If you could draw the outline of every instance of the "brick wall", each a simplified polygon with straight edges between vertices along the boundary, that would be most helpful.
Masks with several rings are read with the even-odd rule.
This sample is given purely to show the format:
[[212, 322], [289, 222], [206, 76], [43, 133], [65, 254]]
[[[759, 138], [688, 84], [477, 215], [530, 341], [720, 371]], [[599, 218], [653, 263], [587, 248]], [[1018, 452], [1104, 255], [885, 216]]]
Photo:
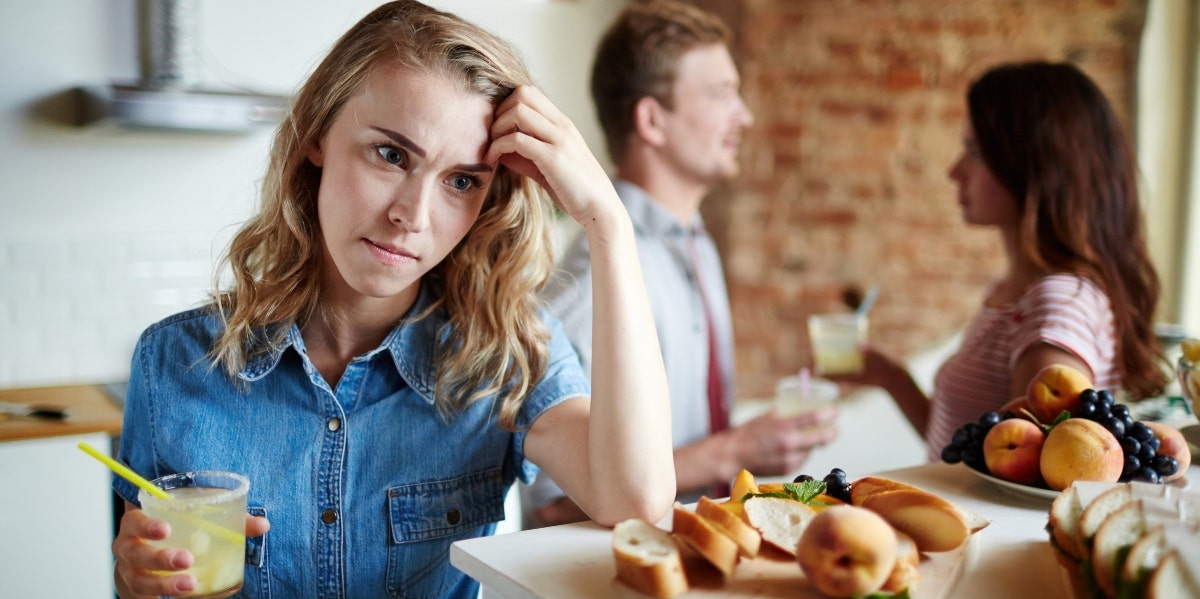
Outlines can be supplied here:
[[907, 356], [951, 336], [976, 312], [987, 285], [1003, 268], [1002, 249], [995, 231], [963, 225], [947, 172], [958, 153], [966, 87], [981, 71], [998, 62], [1037, 58], [1073, 61], [1099, 82], [1127, 124], [1133, 111], [1138, 44], [1145, 16], [1145, 0], [692, 0], [726, 19], [736, 31], [735, 53], [744, 78], [744, 95], [757, 120], [744, 141], [743, 176], [705, 201], [703, 211], [725, 259], [737, 336], [739, 396], [768, 394], [777, 376], [795, 371], [810, 360], [804, 322], [809, 312], [838, 310], [844, 287], [877, 283], [883, 290], [872, 314], [871, 342], [896, 356]]

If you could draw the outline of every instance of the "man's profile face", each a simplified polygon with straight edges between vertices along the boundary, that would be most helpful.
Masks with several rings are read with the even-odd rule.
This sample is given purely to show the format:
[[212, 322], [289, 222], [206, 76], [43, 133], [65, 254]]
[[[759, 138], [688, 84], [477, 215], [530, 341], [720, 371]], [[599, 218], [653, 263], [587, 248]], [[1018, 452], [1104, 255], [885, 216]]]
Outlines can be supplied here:
[[741, 132], [754, 121], [739, 92], [740, 79], [736, 66], [725, 45], [718, 43], [694, 48], [682, 55], [677, 65], [676, 78], [673, 88], [673, 109], [667, 112], [665, 151], [669, 161], [682, 175], [710, 185], [735, 177], [740, 172], [737, 157], [741, 139]]

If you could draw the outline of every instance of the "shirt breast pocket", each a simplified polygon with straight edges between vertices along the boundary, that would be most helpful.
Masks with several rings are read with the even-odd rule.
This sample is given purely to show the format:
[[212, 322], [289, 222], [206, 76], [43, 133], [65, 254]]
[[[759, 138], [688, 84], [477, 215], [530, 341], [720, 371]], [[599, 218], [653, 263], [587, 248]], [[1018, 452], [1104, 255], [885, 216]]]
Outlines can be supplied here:
[[408, 599], [449, 597], [466, 582], [465, 575], [449, 564], [449, 546], [455, 541], [490, 533], [496, 523], [504, 518], [504, 486], [501, 471], [497, 468], [450, 479], [387, 488], [387, 512], [389, 531], [388, 564], [388, 591], [390, 596]]

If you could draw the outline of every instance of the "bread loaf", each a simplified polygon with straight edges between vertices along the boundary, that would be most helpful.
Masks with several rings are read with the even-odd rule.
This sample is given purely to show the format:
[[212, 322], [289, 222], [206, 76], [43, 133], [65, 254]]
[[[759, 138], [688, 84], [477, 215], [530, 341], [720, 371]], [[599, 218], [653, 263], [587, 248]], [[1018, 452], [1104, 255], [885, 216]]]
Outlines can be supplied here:
[[793, 556], [796, 556], [796, 546], [805, 528], [817, 512], [805, 504], [791, 499], [757, 496], [746, 500], [743, 507], [746, 518], [761, 534], [762, 541]]
[[897, 530], [897, 545], [896, 564], [880, 590], [894, 594], [908, 589], [910, 596], [914, 592], [920, 579], [919, 563], [920, 559], [920, 554], [916, 544], [911, 537]]
[[680, 557], [679, 547], [669, 533], [639, 519], [631, 519], [618, 523], [613, 530], [613, 551], [616, 564], [617, 580], [639, 592], [656, 597], [668, 599], [686, 591], [688, 586]]
[[[953, 549], [965, 542], [968, 536], [988, 526], [991, 522], [974, 512], [915, 486], [880, 477], [869, 476], [858, 479], [851, 484], [851, 500], [853, 504], [875, 510], [895, 527], [913, 538], [921, 551], [945, 551]], [[943, 530], [940, 525], [950, 527]]]
[[688, 510], [677, 502], [673, 509], [673, 518], [672, 533], [682, 540], [721, 572], [725, 576], [732, 576], [737, 563], [739, 546], [716, 525], [705, 517]]
[[760, 532], [732, 511], [702, 495], [697, 505], [696, 513], [708, 519], [737, 544], [741, 556], [752, 559], [758, 555], [762, 540], [762, 536]]

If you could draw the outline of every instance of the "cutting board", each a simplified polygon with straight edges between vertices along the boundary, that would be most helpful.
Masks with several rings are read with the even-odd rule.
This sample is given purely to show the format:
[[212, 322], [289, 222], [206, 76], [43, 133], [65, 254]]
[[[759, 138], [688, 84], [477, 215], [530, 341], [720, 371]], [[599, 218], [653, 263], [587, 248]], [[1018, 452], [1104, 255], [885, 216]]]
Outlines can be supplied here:
[[5, 389], [0, 390], [0, 401], [31, 405], [43, 404], [67, 408], [68, 418], [64, 421], [12, 416], [0, 421], [0, 441], [10, 441], [99, 432], [104, 432], [114, 436], [119, 434], [122, 427], [123, 413], [98, 385], [74, 385], [66, 386]]

